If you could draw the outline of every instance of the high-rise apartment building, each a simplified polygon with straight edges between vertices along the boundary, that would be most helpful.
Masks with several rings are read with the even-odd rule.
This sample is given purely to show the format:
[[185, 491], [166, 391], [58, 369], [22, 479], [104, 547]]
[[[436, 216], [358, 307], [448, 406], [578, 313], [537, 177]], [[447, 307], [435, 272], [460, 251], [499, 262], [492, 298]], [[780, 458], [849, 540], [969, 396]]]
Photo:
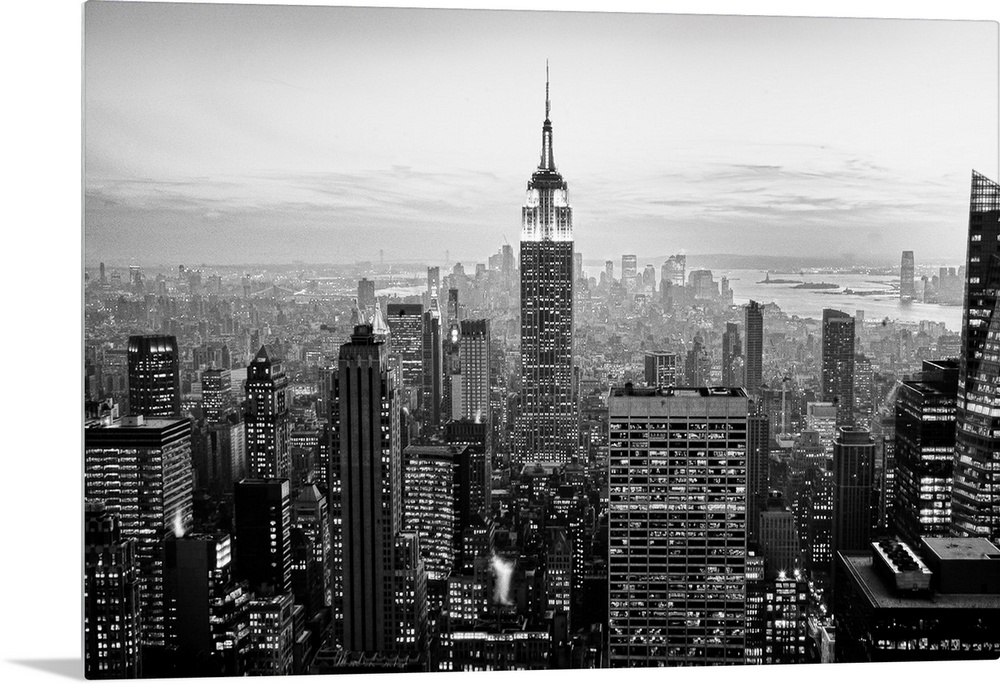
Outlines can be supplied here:
[[573, 391], [573, 244], [572, 209], [569, 204], [567, 184], [556, 168], [553, 153], [553, 137], [547, 82], [546, 87], [546, 117], [543, 123], [540, 161], [527, 186], [526, 200], [522, 212], [522, 228], [520, 244], [521, 292], [521, 404], [517, 425], [519, 461], [523, 463], [537, 460], [567, 462], [575, 452], [578, 441]]
[[127, 350], [128, 366], [128, 386], [129, 414], [154, 417], [159, 416], [180, 416], [180, 404], [179, 351], [175, 336], [147, 335], [136, 335], [129, 338]]
[[285, 478], [291, 475], [290, 448], [290, 430], [289, 417], [290, 401], [288, 382], [279, 360], [266, 345], [261, 347], [247, 368], [247, 377], [245, 382], [246, 406], [244, 417], [248, 470], [250, 478]]
[[744, 385], [749, 395], [753, 396], [759, 392], [762, 383], [763, 359], [763, 307], [757, 302], [751, 300], [745, 310], [745, 340]]
[[191, 525], [193, 515], [191, 453], [191, 428], [189, 419], [137, 416], [128, 416], [116, 421], [98, 421], [85, 426], [84, 477], [85, 499], [104, 502], [108, 514], [119, 516], [122, 537], [135, 540], [135, 554], [141, 590], [142, 645], [161, 646], [165, 645], [165, 627], [163, 557], [165, 541], [184, 534]]
[[609, 460], [609, 611], [610, 665], [614, 667], [673, 665], [744, 664], [745, 653], [747, 540], [746, 535], [747, 435], [748, 400], [743, 389], [625, 387], [612, 387], [609, 398], [610, 455]]
[[822, 401], [837, 404], [837, 426], [852, 426], [854, 422], [855, 333], [855, 323], [852, 317], [841, 311], [830, 309], [824, 309], [822, 323], [822, 375], [821, 379]]
[[1000, 312], [997, 308], [1000, 289], [1000, 185], [973, 171], [966, 274], [966, 288], [958, 385], [956, 446], [952, 495], [952, 533], [959, 536], [984, 537], [1000, 546], [1000, 438], [1000, 417], [993, 405], [1000, 392]]

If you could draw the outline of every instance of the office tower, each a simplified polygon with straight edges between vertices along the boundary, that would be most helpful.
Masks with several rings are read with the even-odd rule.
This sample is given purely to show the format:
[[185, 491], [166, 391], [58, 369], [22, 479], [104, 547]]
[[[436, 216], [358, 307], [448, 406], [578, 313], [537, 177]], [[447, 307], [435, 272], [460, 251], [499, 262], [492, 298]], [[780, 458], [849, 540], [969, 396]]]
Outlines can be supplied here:
[[[469, 469], [469, 447], [446, 445], [409, 445], [404, 451], [404, 503], [403, 526], [405, 530], [418, 533], [428, 579], [432, 581], [446, 581], [455, 566], [461, 528], [467, 518], [463, 516], [460, 487], [460, 471]], [[468, 506], [467, 489], [464, 505]]]
[[736, 361], [742, 356], [742, 346], [737, 323], [727, 323], [725, 332], [722, 339], [722, 385], [728, 387], [743, 386], [743, 379], [739, 375]]
[[358, 289], [357, 300], [358, 308], [362, 313], [369, 312], [374, 309], [376, 305], [375, 286], [375, 282], [363, 277], [358, 283]]
[[[875, 528], [882, 534], [889, 532], [896, 534], [895, 521], [896, 523], [895, 506], [897, 502], [896, 487], [897, 468], [895, 454], [895, 402], [889, 401], [882, 408], [873, 420], [871, 431], [875, 446], [875, 476], [878, 501]], [[948, 488], [950, 501], [950, 478]], [[954, 425], [951, 433], [954, 435]], [[950, 502], [948, 506], [950, 512]]]
[[445, 442], [453, 446], [466, 446], [470, 449], [466, 457], [460, 460], [461, 465], [457, 482], [456, 503], [459, 514], [458, 522], [463, 527], [475, 521], [477, 515], [489, 518], [492, 513], [492, 491], [491, 480], [493, 455], [492, 432], [489, 428], [488, 424], [469, 420], [449, 421], [445, 426]]
[[440, 267], [428, 267], [427, 272], [427, 309], [440, 310]]
[[638, 274], [637, 269], [637, 255], [622, 255], [621, 260], [622, 276], [621, 280], [623, 284], [629, 292], [634, 291]]
[[452, 419], [468, 419], [478, 422], [490, 422], [491, 416], [490, 405], [490, 368], [491, 356], [490, 323], [488, 318], [478, 320], [464, 320], [460, 322], [459, 359], [461, 371], [461, 386], [458, 398], [457, 411], [452, 413]]
[[194, 445], [194, 451], [202, 453], [206, 461], [209, 478], [208, 486], [220, 492], [232, 493], [235, 483], [247, 476], [246, 441], [245, 427], [238, 413], [233, 412], [223, 418], [221, 422], [209, 425], [195, 437], [201, 443]]
[[794, 664], [807, 662], [806, 647], [807, 625], [807, 614], [809, 590], [807, 581], [799, 570], [786, 572], [779, 572], [778, 576], [765, 582], [766, 591], [763, 606], [764, 630], [762, 664]]
[[747, 425], [747, 534], [749, 542], [755, 542], [759, 540], [760, 513], [764, 508], [770, 489], [768, 465], [769, 461], [770, 427], [768, 417], [751, 401]]
[[948, 536], [951, 520], [951, 496], [956, 427], [955, 422], [959, 366], [956, 360], [923, 361], [923, 372], [914, 379], [903, 382], [897, 389], [895, 407], [895, 497], [892, 513], [891, 529], [903, 541], [918, 548], [920, 537]]
[[803, 561], [813, 577], [827, 577], [831, 571], [832, 553], [833, 501], [833, 473], [816, 463], [807, 466], [804, 474], [802, 495], [797, 505], [797, 520], [802, 538]]
[[725, 306], [732, 306], [733, 302], [733, 291], [730, 285], [730, 281], [728, 277], [724, 276], [720, 280], [720, 302]]
[[745, 310], [745, 345], [746, 349], [744, 367], [744, 385], [749, 395], [754, 395], [759, 393], [762, 382], [763, 360], [763, 306], [751, 299]]
[[800, 541], [794, 514], [789, 508], [787, 502], [781, 492], [775, 491], [768, 496], [764, 507], [759, 514], [759, 540], [760, 548], [765, 560], [765, 568], [768, 579], [774, 579], [780, 574], [790, 576], [801, 568], [800, 549]]
[[441, 334], [441, 316], [439, 311], [433, 308], [423, 313], [423, 385], [421, 398], [422, 404], [422, 413], [425, 422], [432, 426], [440, 425], [441, 420], [441, 413], [443, 370], [443, 354]]
[[339, 529], [332, 529], [335, 548], [340, 547], [342, 552], [334, 555], [335, 583], [339, 585], [343, 602], [343, 644], [346, 650], [377, 651], [395, 650], [397, 643], [397, 630], [394, 573], [395, 537], [402, 527], [403, 492], [399, 394], [396, 375], [389, 368], [387, 346], [376, 338], [370, 325], [358, 325], [348, 342], [340, 347], [337, 375], [333, 382], [331, 436], [331, 489], [336, 481], [340, 499], [331, 506], [334, 521], [340, 517]]
[[157, 416], [180, 416], [180, 404], [179, 352], [175, 336], [135, 335], [128, 339], [128, 371], [129, 413], [134, 415]]
[[748, 399], [743, 389], [661, 389], [625, 386], [612, 388], [609, 398], [610, 455], [609, 460], [609, 630], [611, 667], [676, 665], [743, 664], [746, 603], [746, 476]]
[[247, 639], [247, 606], [250, 596], [247, 583], [234, 581], [232, 574], [232, 537], [225, 533], [190, 535], [168, 541], [165, 548], [165, 591], [168, 610], [167, 639], [180, 661], [182, 674], [194, 676], [239, 675]]
[[1000, 313], [997, 308], [1000, 283], [1000, 185], [973, 171], [970, 208], [965, 300], [958, 388], [956, 446], [952, 498], [952, 534], [959, 536], [985, 537], [1000, 546], [1000, 477], [996, 474], [1000, 464], [997, 455], [1000, 449], [1000, 416], [994, 415], [993, 400], [1000, 392], [1000, 358], [996, 353], [996, 338], [1000, 333]]
[[900, 271], [899, 292], [900, 299], [905, 300], [910, 300], [914, 299], [916, 295], [914, 285], [914, 256], [913, 251], [903, 251], [902, 254]]
[[459, 296], [460, 292], [458, 288], [449, 288], [448, 293], [448, 297], [446, 311], [447, 317], [445, 321], [446, 325], [450, 328], [453, 324], [457, 324], [462, 316], [462, 309], [459, 302]]
[[824, 309], [822, 323], [822, 401], [837, 404], [837, 426], [852, 426], [854, 418], [855, 330], [854, 319], [843, 312], [831, 309]]
[[119, 516], [122, 537], [135, 540], [135, 553], [141, 589], [140, 601], [143, 646], [163, 646], [165, 642], [163, 555], [165, 542], [184, 533], [192, 524], [191, 428], [189, 419], [129, 416], [116, 421], [95, 422], [85, 426], [85, 499], [104, 502], [108, 514]]
[[645, 384], [651, 387], [667, 387], [679, 384], [679, 375], [683, 375], [677, 365], [677, 354], [665, 351], [653, 351], [644, 353], [644, 378]]
[[293, 599], [291, 594], [282, 594], [275, 596], [254, 599], [248, 603], [249, 634], [244, 675], [253, 676], [277, 676], [293, 674], [295, 636]]
[[711, 370], [712, 370], [711, 359], [700, 335], [695, 335], [691, 348], [685, 356], [684, 381], [687, 386], [694, 387], [712, 385]]
[[141, 677], [141, 658], [140, 581], [137, 567], [136, 542], [133, 538], [123, 537], [119, 517], [109, 513], [103, 501], [87, 501], [85, 512], [84, 545], [84, 651], [85, 678], [90, 679], [128, 679]]
[[688, 287], [696, 299], [709, 300], [714, 300], [718, 298], [718, 285], [714, 280], [712, 270], [702, 269], [691, 271], [688, 275]]
[[645, 266], [642, 276], [641, 289], [645, 292], [651, 293], [656, 291], [656, 275], [655, 268], [650, 264]]
[[873, 535], [874, 473], [874, 443], [869, 432], [851, 428], [840, 428], [834, 441], [833, 464], [833, 508], [831, 549], [834, 561], [838, 552], [856, 551], [866, 549]]
[[516, 267], [513, 250], [509, 244], [502, 245], [502, 256], [501, 271], [504, 284], [508, 284], [512, 281]]
[[583, 257], [582, 253], [575, 252], [573, 256], [574, 272], [574, 280], [581, 280], [583, 277], [583, 269], [582, 267]]
[[838, 584], [836, 589], [834, 611], [837, 620], [836, 662], [880, 662], [903, 661], [997, 659], [1000, 653], [997, 635], [1000, 631], [1000, 550], [985, 539], [923, 538], [917, 548], [893, 539], [881, 540], [860, 551], [839, 554]]
[[100, 262], [99, 267], [99, 280], [102, 285], [107, 284], [106, 270], [104, 262]]
[[272, 596], [291, 592], [291, 493], [289, 479], [246, 479], [236, 484], [234, 498], [235, 573], [237, 577], [248, 582], [252, 591], [259, 596]]
[[202, 402], [204, 409], [205, 421], [211, 424], [217, 424], [222, 422], [232, 405], [231, 371], [227, 368], [209, 368], [201, 373], [202, 395]]
[[614, 279], [614, 265], [613, 261], [609, 260], [605, 262], [605, 275], [608, 286], [610, 287]]
[[807, 402], [805, 420], [807, 430], [819, 433], [820, 442], [828, 453], [832, 455], [834, 439], [836, 435], [838, 411], [836, 404], [828, 402]]
[[267, 346], [262, 346], [248, 366], [245, 384], [246, 406], [244, 417], [247, 456], [249, 477], [257, 479], [264, 478], [285, 478], [290, 476], [291, 468], [289, 448], [290, 431], [289, 418], [290, 399], [287, 380], [280, 361]]
[[428, 659], [428, 577], [425, 564], [421, 553], [421, 537], [417, 534], [406, 530], [394, 535], [392, 575], [393, 580], [394, 624], [392, 628], [396, 652], [418, 654], [424, 662]]
[[[329, 508], [326, 498], [314, 483], [308, 483], [301, 490], [292, 505], [292, 530], [302, 535], [306, 543], [307, 553], [301, 554], [299, 559], [293, 559], [292, 576], [293, 591], [298, 595], [306, 594], [309, 598], [309, 604], [299, 601], [304, 605], [318, 609], [333, 605], [332, 542]], [[316, 611], [312, 610], [309, 615]]]
[[557, 527], [548, 529], [548, 541], [545, 557], [545, 581], [548, 609], [560, 613], [570, 614], [572, 595], [571, 587], [572, 583], [573, 549], [565, 529]]
[[555, 166], [547, 80], [546, 87], [546, 117], [543, 124], [540, 162], [527, 186], [526, 200], [522, 211], [521, 256], [521, 412], [518, 418], [519, 463], [540, 460], [566, 462], [575, 451], [578, 441], [573, 394], [573, 292], [572, 263], [573, 246], [572, 209], [568, 202], [567, 185]]
[[871, 427], [875, 409], [875, 384], [874, 373], [871, 362], [865, 354], [857, 354], [855, 361], [854, 395], [855, 399], [854, 423], [856, 427], [867, 429]]
[[[446, 421], [457, 418], [461, 411], [462, 387], [461, 342], [461, 328], [460, 321], [456, 318], [452, 318], [448, 324], [443, 343], [442, 355], [445, 371], [442, 392], [442, 419]], [[457, 298], [454, 308], [457, 312]]]
[[397, 304], [389, 303], [387, 307], [387, 323], [391, 331], [390, 338], [391, 353], [399, 358], [401, 370], [401, 381], [404, 392], [416, 394], [422, 388], [424, 379], [424, 363], [423, 306], [419, 304]]
[[665, 280], [675, 287], [684, 287], [687, 279], [686, 268], [686, 255], [671, 255], [661, 268], [661, 282]]

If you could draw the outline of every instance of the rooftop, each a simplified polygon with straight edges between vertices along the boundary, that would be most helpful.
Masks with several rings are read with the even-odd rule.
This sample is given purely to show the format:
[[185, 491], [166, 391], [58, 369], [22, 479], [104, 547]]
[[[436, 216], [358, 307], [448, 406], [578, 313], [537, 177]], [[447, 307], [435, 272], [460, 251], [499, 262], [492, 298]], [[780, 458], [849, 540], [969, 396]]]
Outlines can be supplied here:
[[970, 560], [981, 559], [987, 556], [996, 558], [1000, 557], [1000, 550], [988, 540], [981, 538], [925, 537], [921, 539], [928, 549], [941, 560]]

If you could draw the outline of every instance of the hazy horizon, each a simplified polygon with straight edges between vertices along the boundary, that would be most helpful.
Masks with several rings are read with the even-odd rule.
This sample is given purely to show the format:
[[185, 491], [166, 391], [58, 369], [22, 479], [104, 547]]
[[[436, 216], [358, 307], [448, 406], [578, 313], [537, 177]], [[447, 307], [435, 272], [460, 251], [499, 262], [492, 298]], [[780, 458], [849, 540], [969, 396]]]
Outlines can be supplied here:
[[544, 105], [545, 61], [550, 60], [555, 162], [568, 183], [576, 246], [588, 261], [644, 250], [654, 254], [735, 252], [748, 256], [892, 264], [905, 248], [946, 263], [964, 263], [971, 169], [997, 178], [997, 24], [993, 22], [268, 6], [89, 3], [85, 5], [85, 263], [348, 263], [380, 260], [443, 263], [445, 258], [485, 260], [505, 242], [517, 246], [525, 184], [538, 161]]

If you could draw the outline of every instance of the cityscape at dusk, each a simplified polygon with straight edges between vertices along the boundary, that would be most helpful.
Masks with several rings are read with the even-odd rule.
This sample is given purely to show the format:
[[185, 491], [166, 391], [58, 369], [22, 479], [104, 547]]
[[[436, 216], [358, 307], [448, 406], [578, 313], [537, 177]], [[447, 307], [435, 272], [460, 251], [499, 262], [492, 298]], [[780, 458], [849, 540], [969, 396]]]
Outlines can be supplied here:
[[444, 672], [1000, 659], [1000, 194], [997, 25], [969, 22], [90, 2], [84, 6], [83, 464], [83, 668], [87, 679]]

